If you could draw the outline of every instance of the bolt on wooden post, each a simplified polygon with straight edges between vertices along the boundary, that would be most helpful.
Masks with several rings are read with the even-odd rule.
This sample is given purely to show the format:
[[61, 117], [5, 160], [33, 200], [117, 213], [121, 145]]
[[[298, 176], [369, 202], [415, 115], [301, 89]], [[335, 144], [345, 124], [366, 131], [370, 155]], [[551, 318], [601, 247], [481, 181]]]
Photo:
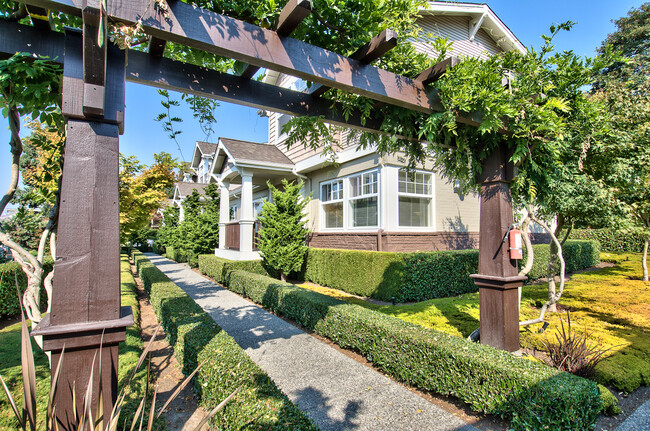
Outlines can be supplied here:
[[[63, 88], [63, 113], [67, 121], [65, 156], [62, 178], [57, 251], [51, 311], [33, 331], [33, 335], [43, 335], [43, 348], [52, 352], [52, 368], [56, 368], [65, 347], [65, 352], [55, 398], [56, 418], [60, 431], [76, 429], [73, 411], [73, 390], [79, 411], [88, 384], [94, 385], [93, 412], [97, 411], [99, 383], [101, 378], [104, 415], [110, 414], [117, 395], [118, 346], [125, 338], [125, 328], [134, 322], [130, 307], [121, 308], [120, 293], [119, 196], [118, 191], [119, 156], [119, 135], [124, 114], [125, 54], [116, 47], [98, 46], [97, 39], [99, 13], [96, 7], [87, 6], [83, 10], [83, 33], [73, 30], [66, 31]], [[94, 362], [94, 381], [88, 382]]]
[[506, 146], [502, 144], [492, 152], [484, 164], [481, 178], [479, 246], [479, 273], [471, 275], [479, 289], [480, 307], [480, 338], [482, 343], [507, 351], [515, 351], [519, 349], [519, 322], [518, 289], [527, 277], [518, 275], [516, 260], [511, 260], [508, 251], [508, 243], [502, 242], [513, 221], [513, 213], [510, 186], [513, 176], [513, 166], [510, 162]]

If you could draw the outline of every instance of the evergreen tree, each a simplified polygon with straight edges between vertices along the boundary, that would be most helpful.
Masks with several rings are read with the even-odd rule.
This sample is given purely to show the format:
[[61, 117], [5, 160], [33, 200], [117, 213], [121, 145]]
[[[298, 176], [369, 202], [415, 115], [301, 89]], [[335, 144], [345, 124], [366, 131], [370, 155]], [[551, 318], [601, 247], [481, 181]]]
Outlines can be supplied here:
[[307, 249], [306, 240], [309, 233], [304, 218], [304, 210], [310, 198], [302, 198], [300, 191], [304, 182], [292, 183], [283, 178], [282, 183], [282, 190], [276, 188], [269, 183], [268, 185], [272, 194], [273, 202], [265, 202], [258, 218], [261, 224], [259, 235], [258, 247], [262, 254], [265, 264], [278, 271], [282, 280], [286, 282], [286, 275], [292, 272], [299, 271], [303, 263]]

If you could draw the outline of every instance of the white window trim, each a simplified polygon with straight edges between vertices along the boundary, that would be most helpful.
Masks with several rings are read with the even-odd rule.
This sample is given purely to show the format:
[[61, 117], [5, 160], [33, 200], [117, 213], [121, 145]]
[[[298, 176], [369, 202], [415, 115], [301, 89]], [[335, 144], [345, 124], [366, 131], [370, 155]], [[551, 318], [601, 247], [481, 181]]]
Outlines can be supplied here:
[[[403, 192], [399, 192], [399, 176], [400, 172], [405, 171], [403, 168], [399, 168], [397, 172], [397, 186], [396, 207], [397, 207], [395, 224], [399, 231], [408, 231], [431, 232], [436, 231], [435, 222], [436, 222], [435, 217], [435, 177], [434, 172], [425, 170], [410, 170], [414, 173], [430, 174], [430, 194], [423, 194]], [[403, 196], [405, 197], [424, 198], [430, 198], [429, 209], [429, 226], [401, 226], [399, 223], [399, 198]]]
[[[319, 183], [319, 232], [374, 232], [382, 226], [382, 177], [380, 169], [375, 168], [328, 180]], [[377, 225], [373, 226], [362, 226], [356, 227], [352, 226], [351, 215], [352, 217], [351, 205], [351, 201], [375, 196], [377, 199]], [[371, 173], [377, 173], [377, 193], [365, 194], [351, 198], [351, 190], [350, 179], [355, 177]], [[343, 202], [343, 228], [329, 228], [325, 227], [325, 214], [324, 205]], [[334, 183], [342, 180], [343, 198], [333, 200], [323, 201], [322, 188], [325, 185]]]

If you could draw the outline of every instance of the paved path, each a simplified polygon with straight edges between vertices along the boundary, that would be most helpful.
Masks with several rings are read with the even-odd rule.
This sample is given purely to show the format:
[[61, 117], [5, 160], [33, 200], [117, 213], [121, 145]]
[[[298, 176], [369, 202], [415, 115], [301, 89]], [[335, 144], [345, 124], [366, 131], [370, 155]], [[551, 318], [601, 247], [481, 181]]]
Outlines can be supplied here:
[[147, 257], [173, 281], [193, 298], [246, 352], [272, 379], [280, 389], [324, 431], [335, 430], [392, 430], [479, 431], [455, 416], [443, 410], [377, 372], [359, 363], [290, 324], [194, 272], [185, 264], [180, 264], [147, 252]]
[[625, 420], [622, 424], [617, 427], [615, 431], [646, 431], [650, 430], [650, 400], [645, 402], [645, 403], [638, 407], [636, 411]]

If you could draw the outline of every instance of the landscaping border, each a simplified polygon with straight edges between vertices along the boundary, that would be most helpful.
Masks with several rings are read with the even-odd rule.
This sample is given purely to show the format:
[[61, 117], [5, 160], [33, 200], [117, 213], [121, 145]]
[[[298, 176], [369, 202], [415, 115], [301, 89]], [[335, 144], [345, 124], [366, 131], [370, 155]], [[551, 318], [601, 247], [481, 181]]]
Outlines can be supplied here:
[[266, 373], [250, 359], [239, 345], [224, 331], [181, 289], [156, 267], [140, 251], [132, 250], [132, 256], [139, 275], [149, 296], [153, 308], [166, 333], [168, 339], [185, 374], [189, 374], [200, 363], [204, 363], [196, 377], [195, 386], [201, 397], [201, 403], [209, 409], [214, 407], [241, 385], [241, 390], [216, 416], [214, 421], [227, 429], [240, 429], [246, 427], [258, 429], [291, 430], [317, 430], [316, 426], [280, 391]]
[[592, 428], [601, 409], [601, 401], [597, 385], [593, 382], [549, 367], [543, 364], [515, 357], [508, 353], [416, 325], [355, 305], [345, 303], [336, 299], [261, 275], [236, 270], [229, 273], [228, 288], [284, 316], [346, 348], [359, 352], [377, 367], [398, 380], [421, 389], [455, 397], [471, 405], [474, 410], [509, 417], [514, 429], [539, 429], [582, 430]]

